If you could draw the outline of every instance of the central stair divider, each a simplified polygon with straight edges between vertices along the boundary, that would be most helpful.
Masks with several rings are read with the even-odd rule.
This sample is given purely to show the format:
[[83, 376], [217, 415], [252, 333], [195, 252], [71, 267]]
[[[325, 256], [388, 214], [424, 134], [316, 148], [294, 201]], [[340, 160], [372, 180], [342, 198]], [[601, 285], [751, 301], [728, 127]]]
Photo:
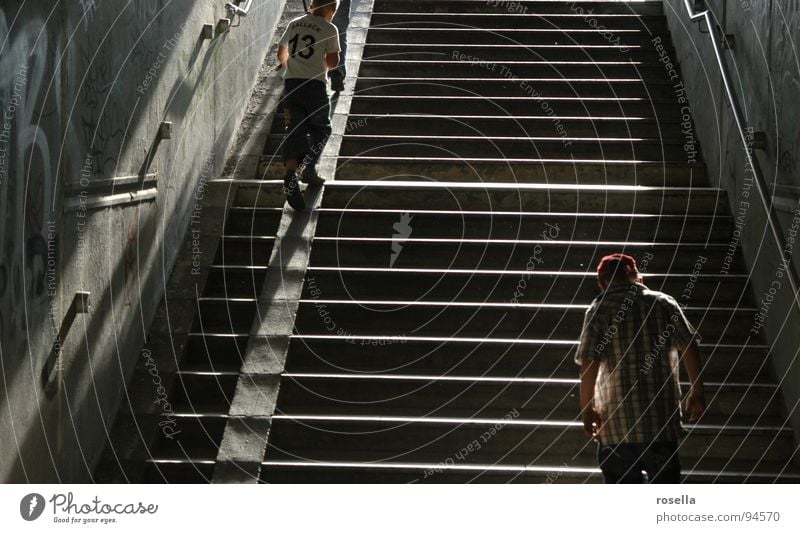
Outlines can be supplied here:
[[[253, 324], [216, 461], [213, 483], [254, 483], [258, 482], [277, 399], [280, 377], [283, 372], [290, 339], [293, 331], [318, 218], [317, 208], [321, 202], [323, 191], [319, 189], [307, 189], [305, 202], [312, 208], [298, 213], [285, 205], [267, 269], [267, 274], [257, 305], [257, 316]], [[347, 69], [351, 74], [345, 81], [345, 88], [333, 102], [332, 133], [321, 156], [319, 167], [323, 176], [332, 177], [336, 168], [337, 158], [349, 116], [356, 76], [363, 52], [374, 0], [352, 0], [352, 14], [348, 30]]]

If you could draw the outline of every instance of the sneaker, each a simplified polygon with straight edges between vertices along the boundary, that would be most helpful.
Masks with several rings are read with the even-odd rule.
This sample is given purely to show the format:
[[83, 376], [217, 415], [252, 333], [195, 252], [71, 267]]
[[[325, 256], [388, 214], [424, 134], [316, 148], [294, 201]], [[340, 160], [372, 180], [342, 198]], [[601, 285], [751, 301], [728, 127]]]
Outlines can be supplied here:
[[337, 93], [344, 90], [344, 78], [342, 74], [338, 70], [334, 70], [330, 72], [331, 86], [332, 91]]
[[284, 178], [284, 192], [287, 198], [287, 201], [291, 207], [297, 211], [301, 211], [305, 209], [305, 202], [301, 191], [300, 190], [298, 175], [296, 171], [289, 171]]
[[307, 169], [302, 173], [301, 181], [311, 186], [320, 186], [324, 184], [326, 180], [319, 175], [316, 170]]

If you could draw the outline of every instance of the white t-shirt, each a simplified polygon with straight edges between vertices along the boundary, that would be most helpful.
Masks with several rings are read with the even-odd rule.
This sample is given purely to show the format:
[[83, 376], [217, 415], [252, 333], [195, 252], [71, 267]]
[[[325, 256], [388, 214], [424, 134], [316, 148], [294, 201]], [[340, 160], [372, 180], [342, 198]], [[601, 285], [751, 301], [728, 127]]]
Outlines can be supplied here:
[[337, 27], [323, 18], [324, 17], [307, 14], [290, 22], [279, 44], [283, 47], [288, 47], [289, 57], [284, 75], [284, 79], [317, 79], [326, 83], [327, 67], [325, 57], [328, 53], [341, 52]]

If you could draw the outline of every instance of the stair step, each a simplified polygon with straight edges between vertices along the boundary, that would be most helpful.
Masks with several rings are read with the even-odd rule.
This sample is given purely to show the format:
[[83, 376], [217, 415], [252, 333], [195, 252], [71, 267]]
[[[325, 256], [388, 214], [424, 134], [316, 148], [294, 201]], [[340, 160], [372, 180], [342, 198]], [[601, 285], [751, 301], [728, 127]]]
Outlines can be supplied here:
[[241, 367], [249, 339], [249, 333], [237, 334], [229, 333], [225, 334], [199, 333], [195, 332], [189, 334], [186, 350], [185, 364], [190, 365], [204, 365], [219, 371], [238, 371]]
[[[295, 325], [296, 331], [302, 334], [324, 333], [327, 329], [326, 317], [332, 317], [337, 327], [357, 336], [386, 336], [402, 334], [412, 336], [451, 338], [463, 336], [475, 337], [573, 339], [579, 335], [587, 306], [558, 304], [520, 306], [463, 302], [463, 298], [458, 304], [443, 302], [426, 302], [338, 301], [311, 299], [301, 301]], [[741, 344], [748, 340], [757, 309], [739, 308], [688, 308], [683, 310], [689, 320], [698, 330], [707, 343]], [[329, 314], [321, 315], [323, 309]]]
[[621, 240], [659, 243], [664, 242], [694, 243], [717, 242], [728, 243], [733, 229], [733, 221], [730, 216], [684, 215], [637, 215], [614, 213], [522, 212], [505, 212], [497, 210], [484, 212], [468, 211], [425, 211], [416, 208], [407, 210], [322, 208], [318, 210], [317, 237], [363, 238], [380, 238], [398, 240], [398, 232], [394, 226], [405, 220], [412, 231], [400, 238], [495, 239], [519, 240], [544, 237], [602, 242]]
[[[405, 419], [401, 417], [378, 419], [351, 417], [326, 417], [312, 415], [307, 417], [277, 416], [273, 420], [273, 429], [265, 459], [270, 462], [282, 460], [331, 461], [353, 460], [383, 462], [421, 462], [442, 467], [444, 463], [464, 466], [486, 464], [507, 467], [529, 465], [535, 468], [554, 464], [566, 468], [596, 469], [596, 444], [586, 438], [577, 422], [563, 421], [542, 422], [503, 418], [492, 420]], [[767, 429], [751, 431], [721, 426], [689, 426], [679, 451], [684, 472], [727, 464], [726, 470], [746, 472], [766, 466], [775, 474], [780, 473], [794, 452], [790, 432]], [[790, 468], [787, 476], [797, 479], [796, 468]], [[465, 448], [477, 441], [480, 448], [469, 451]], [[307, 445], [312, 442], [318, 444], [312, 448]]]
[[[562, 419], [577, 420], [579, 416], [579, 379], [561, 380], [550, 378], [415, 376], [392, 374], [371, 375], [357, 374], [287, 374], [282, 375], [278, 408], [281, 414], [321, 413], [339, 416], [402, 416], [459, 417], [463, 418], [484, 417], [487, 409], [491, 412], [517, 410], [522, 418], [546, 420]], [[707, 410], [702, 420], [703, 424], [782, 426], [786, 421], [781, 409], [781, 398], [774, 385], [718, 384], [706, 383]]]
[[560, 159], [592, 159], [596, 160], [667, 161], [675, 164], [686, 163], [691, 158], [693, 163], [699, 159], [695, 147], [688, 155], [682, 141], [651, 140], [647, 141], [625, 138], [600, 138], [590, 139], [570, 137], [562, 138], [554, 136], [534, 138], [517, 136], [493, 137], [483, 135], [464, 136], [420, 135], [415, 136], [399, 135], [345, 135], [341, 146], [339, 158], [347, 158], [355, 156], [382, 157], [429, 158], [438, 157], [472, 159], [494, 158], [515, 160], [531, 158], [535, 160]]
[[[729, 251], [728, 243], [693, 244], [662, 242], [621, 241], [617, 242], [558, 240], [567, 236], [554, 224], [554, 239], [535, 235], [529, 240], [524, 238], [504, 240], [429, 239], [412, 237], [407, 239], [390, 238], [334, 237], [316, 236], [312, 249], [310, 266], [427, 268], [486, 269], [493, 270], [502, 269], [521, 270], [542, 268], [576, 270], [597, 264], [602, 257], [611, 253], [624, 252], [639, 258], [647, 258], [646, 268], [650, 270], [692, 273], [698, 263], [703, 271], [718, 271], [725, 264]], [[736, 252], [729, 263], [731, 273], [744, 273], [744, 267], [740, 254]], [[402, 245], [401, 253], [393, 253], [398, 243]], [[409, 224], [414, 232], [412, 217]]]
[[[242, 183], [236, 190], [232, 206], [242, 208], [283, 208], [285, 201], [285, 197], [283, 191], [283, 184], [282, 180], [274, 179], [267, 179], [263, 180], [249, 180], [245, 183]], [[236, 180], [239, 182], [245, 182], [245, 180]]]
[[423, 12], [440, 13], [494, 13], [505, 14], [514, 13], [525, 14], [548, 13], [589, 14], [618, 14], [659, 15], [663, 14], [662, 4], [660, 0], [651, 0], [639, 2], [618, 2], [614, 1], [600, 2], [596, 1], [554, 2], [550, 0], [519, 0], [507, 2], [501, 1], [471, 0], [417, 0], [413, 2], [406, 0], [382, 0], [374, 4], [373, 13]]
[[604, 100], [566, 96], [562, 99], [551, 98], [540, 102], [529, 96], [522, 94], [516, 97], [500, 97], [488, 99], [480, 96], [449, 96], [443, 97], [406, 95], [375, 96], [367, 94], [357, 94], [353, 99], [351, 108], [353, 113], [360, 114], [380, 113], [385, 114], [448, 114], [454, 117], [461, 115], [487, 115], [494, 114], [510, 116], [547, 116], [551, 121], [559, 120], [563, 117], [583, 117], [597, 119], [608, 117], [635, 119], [642, 118], [656, 118], [660, 121], [676, 122], [681, 121], [682, 116], [681, 107], [673, 100], [661, 102], [654, 102], [643, 99], [628, 99]]
[[174, 387], [170, 399], [174, 412], [227, 414], [232, 400], [238, 378], [238, 372], [193, 372], [179, 371], [176, 375]]
[[590, 29], [571, 29], [551, 28], [538, 30], [498, 28], [435, 28], [394, 26], [392, 27], [371, 27], [367, 36], [367, 43], [401, 43], [413, 42], [419, 44], [450, 44], [454, 45], [469, 44], [498, 45], [508, 44], [521, 45], [598, 45], [633, 45], [652, 46], [651, 40], [660, 36], [662, 41], [669, 42], [669, 33], [650, 33], [645, 30], [615, 30], [613, 38], [606, 32]]
[[198, 300], [199, 314], [198, 328], [202, 324], [202, 331], [211, 332], [236, 333], [245, 334], [249, 333], [258, 310], [256, 297], [246, 298], [218, 297], [203, 297]]
[[592, 158], [582, 158], [567, 156], [560, 159], [537, 159], [532, 155], [526, 158], [494, 157], [475, 158], [453, 157], [445, 157], [387, 156], [383, 157], [361, 156], [344, 157], [339, 160], [336, 174], [338, 182], [371, 180], [392, 181], [436, 181], [443, 184], [466, 183], [505, 184], [555, 184], [600, 186], [607, 185], [617, 186], [676, 187], [706, 187], [708, 183], [704, 165], [697, 163], [631, 160], [607, 160], [600, 157]]
[[215, 264], [220, 265], [232, 264], [237, 265], [267, 265], [274, 245], [275, 240], [274, 236], [232, 235], [223, 235], [215, 260]]
[[270, 236], [274, 236], [278, 229], [283, 210], [278, 208], [230, 207], [223, 229], [226, 234], [233, 235]]
[[[292, 373], [308, 373], [327, 374], [340, 372], [359, 373], [401, 373], [409, 375], [434, 375], [438, 373], [459, 376], [477, 375], [490, 377], [547, 375], [554, 378], [573, 379], [578, 375], [578, 368], [574, 361], [577, 339], [571, 341], [520, 339], [444, 339], [418, 337], [404, 333], [387, 337], [346, 335], [328, 331], [321, 335], [296, 335], [291, 342], [286, 371]], [[725, 381], [734, 376], [747, 376], [748, 382], [759, 383], [770, 383], [767, 348], [762, 346], [711, 345], [701, 342], [704, 378], [709, 381]], [[369, 350], [369, 356], [365, 356], [365, 350]]]
[[[515, 210], [522, 212], [555, 210], [591, 213], [613, 213], [705, 215], [728, 212], [724, 190], [710, 188], [650, 187], [579, 186], [557, 185], [552, 186], [520, 184], [512, 186], [486, 183], [440, 183], [361, 181], [327, 183], [322, 205], [327, 208], [418, 209], [502, 211]], [[470, 172], [465, 165], [464, 172]]]
[[174, 429], [169, 437], [162, 433], [152, 455], [162, 459], [177, 459], [182, 460], [193, 459], [215, 459], [219, 448], [227, 421], [227, 412], [222, 415], [216, 414], [201, 414], [190, 412], [176, 413], [173, 418], [175, 422]]
[[[443, 483], [454, 484], [477, 483], [523, 483], [566, 484], [602, 483], [602, 477], [598, 470], [569, 469], [558, 465], [532, 468], [527, 466], [498, 467], [490, 465], [483, 465], [475, 467], [444, 467], [437, 463], [418, 464], [390, 463], [329, 462], [325, 463], [298, 460], [284, 461], [264, 461], [261, 472], [261, 481], [269, 483], [354, 483], [366, 484], [389, 483]], [[683, 483], [797, 483], [797, 477], [781, 476], [772, 473], [746, 472], [717, 472], [684, 470]]]
[[191, 460], [157, 459], [148, 459], [145, 464], [146, 472], [146, 482], [151, 483], [161, 483], [182, 484], [211, 483], [213, 476], [215, 465], [215, 460], [210, 458]]
[[[437, 132], [442, 135], [530, 136], [531, 137], [559, 135], [559, 125], [573, 137], [606, 137], [653, 138], [669, 141], [681, 141], [685, 139], [678, 122], [670, 122], [634, 117], [601, 118], [561, 117], [555, 119], [549, 116], [515, 116], [416, 114], [352, 114], [348, 117], [346, 134], [373, 135], [387, 134], [402, 135], [413, 135], [422, 132]], [[537, 110], [533, 109], [528, 115], [535, 115]]]
[[[644, 30], [656, 33], [668, 32], [665, 18], [661, 16], [645, 16], [629, 13], [616, 13], [612, 14], [594, 13], [589, 17], [576, 13], [557, 13], [553, 12], [523, 13], [504, 12], [496, 13], [465, 12], [453, 13], [410, 12], [405, 9], [397, 12], [381, 11], [373, 13], [370, 22], [372, 27], [379, 28], [391, 27], [436, 28], [452, 29], [470, 28], [483, 29], [487, 28], [524, 29], [532, 30], [536, 29], [551, 30], [555, 28], [589, 30], [596, 30], [601, 27], [612, 33], [628, 30]], [[598, 28], [594, 28], [588, 20], [594, 20]]]
[[267, 271], [267, 267], [263, 265], [214, 265], [210, 268], [204, 293], [204, 297], [245, 298], [255, 298], [259, 296]]
[[[484, 98], [527, 97], [535, 102], [537, 107], [541, 108], [564, 97], [599, 98], [653, 98], [664, 103], [676, 100], [675, 87], [658, 83], [649, 83], [638, 78], [602, 78], [596, 79], [537, 76], [539, 77], [511, 80], [503, 78], [483, 76], [478, 72], [466, 77], [459, 77], [448, 75], [444, 77], [401, 76], [397, 74], [379, 77], [359, 77], [355, 91], [356, 95], [373, 96], [410, 95], [421, 96], [479, 96]], [[426, 131], [421, 128], [415, 131]]]
[[[455, 60], [461, 58], [462, 54], [479, 60], [500, 62], [527, 59], [532, 60], [565, 61], [575, 60], [584, 61], [599, 61], [620, 60], [657, 62], [660, 57], [653, 45], [649, 43], [627, 46], [619, 46], [608, 43], [601, 45], [583, 45], [579, 43], [573, 43], [569, 45], [523, 45], [510, 42], [503, 44], [487, 45], [462, 43], [456, 51], [451, 44], [441, 44], [431, 43], [423, 44], [410, 43], [371, 43], [364, 47], [363, 60], [390, 59], [427, 60], [442, 59]], [[671, 57], [676, 57], [674, 49], [663, 42], [665, 52]]]
[[[487, 271], [450, 269], [344, 268], [312, 267], [308, 269], [303, 294], [304, 299], [322, 298], [332, 300], [438, 301], [442, 302], [465, 301], [492, 303], [510, 303], [513, 297], [520, 303], [570, 304], [576, 302], [589, 302], [599, 293], [594, 266], [587, 265], [586, 271]], [[690, 274], [654, 274], [643, 274], [644, 283], [652, 289], [662, 291], [680, 298], [682, 304], [715, 307], [750, 305], [748, 275], [702, 273], [695, 277]]]

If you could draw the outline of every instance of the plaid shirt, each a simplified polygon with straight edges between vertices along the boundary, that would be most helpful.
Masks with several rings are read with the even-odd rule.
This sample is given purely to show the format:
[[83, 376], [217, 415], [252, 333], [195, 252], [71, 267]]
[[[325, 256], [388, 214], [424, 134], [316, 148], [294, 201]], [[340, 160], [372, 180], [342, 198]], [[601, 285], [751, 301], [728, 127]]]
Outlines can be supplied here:
[[658, 441], [677, 441], [680, 435], [680, 390], [678, 378], [679, 351], [683, 350], [692, 340], [699, 337], [674, 298], [661, 292], [650, 290], [640, 284], [625, 284], [611, 287], [593, 301], [586, 313], [580, 341], [575, 360], [579, 365], [585, 360], [598, 360], [600, 364], [594, 394], [594, 407], [603, 422], [597, 437], [605, 446], [620, 443], [646, 443]]

